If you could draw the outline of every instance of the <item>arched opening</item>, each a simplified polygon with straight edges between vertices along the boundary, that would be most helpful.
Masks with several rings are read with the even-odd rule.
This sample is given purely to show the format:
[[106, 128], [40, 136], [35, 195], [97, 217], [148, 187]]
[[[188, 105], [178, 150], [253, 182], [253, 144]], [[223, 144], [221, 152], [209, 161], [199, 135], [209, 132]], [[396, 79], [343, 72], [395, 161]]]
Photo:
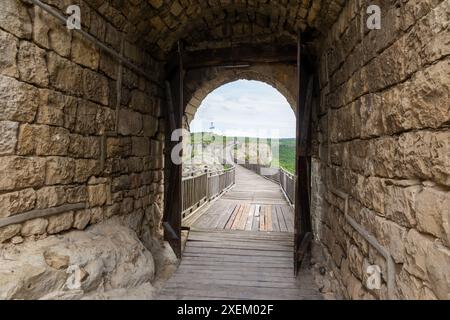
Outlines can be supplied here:
[[[244, 148], [246, 136], [251, 142], [249, 160], [252, 164], [259, 164], [276, 168], [282, 167], [291, 173], [295, 174], [295, 155], [296, 121], [293, 107], [279, 90], [264, 82], [253, 80], [238, 80], [229, 82], [210, 92], [203, 100], [193, 116], [189, 117], [186, 126], [190, 134], [185, 140], [185, 159], [183, 171], [184, 175], [193, 174], [202, 170], [216, 170], [222, 167], [219, 159], [214, 157], [212, 145], [218, 145], [222, 149], [223, 141], [227, 144], [237, 142], [236, 149], [237, 160], [244, 162]], [[211, 147], [207, 149], [194, 149], [193, 145], [197, 146], [201, 145]], [[214, 87], [208, 83], [206, 87]]]

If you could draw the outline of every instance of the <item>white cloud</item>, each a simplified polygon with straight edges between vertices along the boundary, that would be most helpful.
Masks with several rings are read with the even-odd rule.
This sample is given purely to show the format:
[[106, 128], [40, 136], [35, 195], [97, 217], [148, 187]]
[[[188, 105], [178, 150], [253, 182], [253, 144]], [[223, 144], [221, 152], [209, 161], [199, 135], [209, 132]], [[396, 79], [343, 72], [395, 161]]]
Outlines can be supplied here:
[[194, 119], [191, 124], [191, 131], [195, 132], [208, 131], [212, 121], [217, 131], [224, 132], [228, 135], [247, 135], [265, 137], [282, 137], [291, 138], [295, 137], [295, 114], [284, 96], [271, 86], [261, 82], [253, 81], [240, 80], [221, 87], [209, 94], [202, 103], [196, 114]]

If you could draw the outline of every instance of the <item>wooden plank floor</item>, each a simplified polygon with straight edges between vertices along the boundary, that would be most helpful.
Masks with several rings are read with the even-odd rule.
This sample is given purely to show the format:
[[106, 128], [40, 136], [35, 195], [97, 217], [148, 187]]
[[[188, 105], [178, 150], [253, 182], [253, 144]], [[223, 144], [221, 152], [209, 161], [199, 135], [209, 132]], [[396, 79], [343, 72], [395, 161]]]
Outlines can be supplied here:
[[293, 237], [292, 233], [266, 232], [257, 232], [230, 230], [195, 230], [190, 233], [181, 264], [175, 274], [166, 284], [158, 298], [164, 300], [185, 300], [192, 299], [207, 300], [220, 299], [243, 300], [249, 299], [254, 300], [299, 300], [322, 299], [309, 270], [301, 270], [298, 277], [294, 278], [293, 259]]
[[236, 171], [236, 185], [229, 191], [198, 214], [195, 220], [187, 218], [184, 225], [194, 228], [257, 231], [294, 232], [294, 214], [292, 209], [288, 204], [281, 190], [279, 185], [256, 174], [238, 165]]
[[193, 228], [210, 229], [216, 229], [252, 231], [294, 232], [294, 222], [292, 208], [288, 204], [278, 205], [265, 205], [248, 203], [236, 201], [229, 201], [221, 199], [217, 201], [208, 208], [205, 213], [198, 218], [192, 226]]

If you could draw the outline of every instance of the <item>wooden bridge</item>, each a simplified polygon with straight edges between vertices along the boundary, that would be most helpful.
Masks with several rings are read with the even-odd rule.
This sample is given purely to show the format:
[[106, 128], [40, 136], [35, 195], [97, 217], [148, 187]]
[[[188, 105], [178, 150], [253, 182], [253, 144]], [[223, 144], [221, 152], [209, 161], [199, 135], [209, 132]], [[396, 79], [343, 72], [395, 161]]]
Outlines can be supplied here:
[[294, 274], [294, 216], [293, 211], [279, 185], [241, 166], [235, 168], [235, 185], [220, 197], [186, 218], [182, 224], [191, 228], [183, 253], [183, 257], [179, 268], [160, 293], [160, 299], [253, 299], [259, 300], [274, 299], [322, 299], [308, 268], [302, 268], [296, 278]]

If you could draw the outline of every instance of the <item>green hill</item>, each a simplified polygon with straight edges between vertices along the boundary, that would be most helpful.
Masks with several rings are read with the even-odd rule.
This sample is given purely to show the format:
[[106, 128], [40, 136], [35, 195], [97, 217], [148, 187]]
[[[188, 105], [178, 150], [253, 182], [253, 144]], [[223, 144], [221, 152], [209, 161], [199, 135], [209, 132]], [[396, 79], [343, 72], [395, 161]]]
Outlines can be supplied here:
[[[290, 138], [286, 139], [279, 139], [279, 159], [273, 159], [274, 163], [272, 165], [281, 167], [290, 172], [295, 174], [295, 166], [296, 144], [296, 138]], [[213, 143], [222, 144], [223, 142], [223, 136], [216, 135], [211, 133], [192, 133], [191, 135], [196, 143], [202, 142], [202, 135], [203, 137], [203, 145], [205, 146], [209, 145]], [[238, 137], [238, 141], [242, 143], [246, 141], [244, 137]], [[256, 143], [257, 139], [255, 138], [250, 138], [250, 143]], [[234, 137], [226, 137], [227, 141], [230, 142], [234, 140]]]

